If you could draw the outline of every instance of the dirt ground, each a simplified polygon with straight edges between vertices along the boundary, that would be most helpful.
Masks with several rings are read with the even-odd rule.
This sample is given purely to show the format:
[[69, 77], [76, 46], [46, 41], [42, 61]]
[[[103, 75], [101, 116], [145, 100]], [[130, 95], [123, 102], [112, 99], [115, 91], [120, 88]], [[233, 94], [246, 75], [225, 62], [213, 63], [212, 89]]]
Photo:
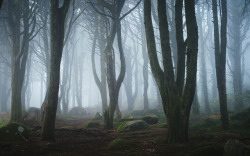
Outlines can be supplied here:
[[[110, 130], [104, 130], [102, 126], [95, 128], [80, 128], [83, 124], [91, 119], [91, 116], [79, 119], [75, 119], [64, 121], [57, 121], [55, 130], [56, 142], [50, 142], [40, 141], [41, 131], [41, 126], [34, 126], [35, 123], [25, 123], [30, 127], [32, 127], [29, 139], [25, 141], [4, 143], [0, 145], [0, 156], [11, 155], [58, 155], [62, 156], [67, 155], [99, 156], [119, 156], [126, 155], [143, 156], [152, 155], [167, 156], [182, 155], [184, 156], [189, 155], [193, 148], [203, 143], [213, 142], [218, 143], [225, 143], [229, 138], [234, 138], [244, 142], [250, 145], [250, 137], [242, 136], [225, 132], [211, 133], [199, 133], [190, 131], [190, 141], [184, 144], [167, 144], [166, 141], [167, 128], [159, 128], [156, 125], [147, 130], [131, 132], [119, 133], [114, 129]], [[121, 138], [133, 141], [138, 145], [131, 149], [122, 151], [108, 151], [106, 148], [107, 144], [117, 138]], [[75, 129], [65, 129], [59, 127], [71, 126]]]

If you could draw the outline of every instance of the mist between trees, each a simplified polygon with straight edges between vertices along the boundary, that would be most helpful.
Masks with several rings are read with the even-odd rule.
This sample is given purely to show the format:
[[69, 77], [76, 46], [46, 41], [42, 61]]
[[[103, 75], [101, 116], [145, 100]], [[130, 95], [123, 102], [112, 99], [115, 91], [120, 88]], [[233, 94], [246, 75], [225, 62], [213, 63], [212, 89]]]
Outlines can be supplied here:
[[136, 110], [160, 109], [165, 113], [168, 125], [168, 142], [182, 142], [188, 140], [188, 125], [190, 115], [221, 113], [222, 128], [227, 129], [229, 125], [228, 118], [228, 111], [240, 111], [249, 106], [250, 88], [250, 45], [249, 34], [250, 21], [248, 1], [240, 0], [223, 0], [219, 1], [193, 0], [91, 0], [7, 0], [1, 1], [0, 24], [0, 112], [11, 112], [11, 121], [21, 121], [24, 111], [31, 107], [41, 108], [43, 123], [42, 140], [54, 139], [54, 129], [56, 114], [67, 114], [73, 107], [83, 107], [88, 113], [93, 115], [99, 111], [104, 117], [104, 126], [107, 130], [113, 127], [113, 119]]

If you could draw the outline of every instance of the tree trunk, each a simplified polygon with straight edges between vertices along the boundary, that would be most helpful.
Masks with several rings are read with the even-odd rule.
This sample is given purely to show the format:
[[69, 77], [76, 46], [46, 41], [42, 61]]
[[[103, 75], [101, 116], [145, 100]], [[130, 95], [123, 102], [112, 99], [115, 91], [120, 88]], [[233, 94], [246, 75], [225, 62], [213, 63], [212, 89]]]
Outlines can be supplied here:
[[[219, 41], [219, 33], [218, 18], [217, 13], [218, 15], [217, 8], [217, 0], [213, 0], [212, 3], [213, 14], [214, 22], [214, 35], [215, 53], [216, 73], [218, 90], [219, 94], [220, 108], [221, 117], [222, 125], [223, 129], [228, 129], [229, 125], [228, 113], [227, 106], [226, 84], [226, 67], [225, 69], [226, 61], [226, 52], [227, 36], [226, 31], [227, 33], [227, 4], [226, 0], [222, 0], [221, 3], [222, 8], [221, 27], [221, 41]], [[218, 44], [222, 43], [221, 44], [221, 45]]]
[[[208, 94], [207, 81], [206, 60], [205, 45], [207, 38], [204, 37], [204, 31], [202, 21], [203, 16], [204, 18], [204, 7], [200, 5], [197, 7], [199, 8], [197, 12], [198, 18], [199, 18], [198, 22], [199, 26], [199, 32], [200, 36], [199, 40], [201, 44], [200, 45], [200, 57], [201, 61], [200, 62], [201, 70], [200, 75], [201, 81], [202, 91], [204, 98], [205, 112], [209, 113], [207, 114], [211, 113], [210, 104], [209, 105]], [[200, 10], [200, 6], [202, 9], [202, 15], [200, 11]]]
[[51, 35], [51, 56], [50, 77], [50, 81], [49, 86], [47, 92], [47, 97], [45, 103], [45, 112], [44, 119], [42, 127], [42, 140], [46, 141], [55, 139], [54, 134], [54, 130], [56, 114], [58, 99], [58, 95], [60, 79], [60, 66], [63, 48], [64, 32], [64, 26], [65, 18], [69, 8], [70, 0], [65, 0], [62, 7], [58, 9], [59, 5], [59, 0], [51, 0], [51, 25], [50, 29]]
[[[194, 0], [191, 1], [185, 0], [185, 9], [187, 28], [187, 36], [188, 40], [187, 45], [187, 60], [185, 64], [185, 54], [182, 50], [186, 48], [182, 47], [181, 46], [181, 50], [178, 49], [178, 65], [176, 83], [175, 78], [171, 53], [168, 25], [166, 13], [166, 1], [158, 0], [158, 9], [159, 25], [161, 45], [162, 52], [163, 66], [163, 72], [160, 66], [157, 56], [154, 34], [151, 16], [151, 0], [144, 0], [144, 17], [145, 27], [147, 42], [148, 51], [152, 72], [159, 89], [161, 95], [163, 107], [167, 119], [168, 125], [168, 142], [185, 142], [188, 138], [188, 128], [190, 111], [195, 92], [196, 82], [197, 64], [198, 42], [198, 30], [195, 15], [195, 11]], [[183, 33], [182, 28], [176, 29], [177, 47], [178, 48], [178, 43], [182, 42], [180, 40]], [[175, 17], [177, 18], [176, 25], [180, 24], [182, 20], [182, 14], [179, 14]], [[185, 65], [187, 66], [187, 71], [186, 82], [185, 87], [184, 84], [184, 79]], [[175, 4], [181, 3], [180, 9], [182, 10], [182, 2], [177, 0]], [[183, 11], [176, 10], [177, 13], [181, 13]], [[183, 91], [183, 85], [185, 90]]]
[[[30, 34], [29, 33], [29, 25], [30, 27], [29, 20], [29, 5], [28, 0], [23, 0], [25, 1], [9, 1], [9, 7], [11, 7], [11, 9], [9, 9], [9, 25], [11, 30], [10, 30], [13, 36], [12, 43], [13, 44], [12, 51], [12, 85], [11, 107], [11, 121], [17, 121], [21, 120], [22, 112], [21, 99], [22, 87], [23, 85], [26, 66], [27, 56], [28, 58], [29, 38]], [[22, 38], [21, 37], [21, 16], [23, 19], [23, 24], [24, 28]], [[21, 7], [23, 7], [22, 11]]]

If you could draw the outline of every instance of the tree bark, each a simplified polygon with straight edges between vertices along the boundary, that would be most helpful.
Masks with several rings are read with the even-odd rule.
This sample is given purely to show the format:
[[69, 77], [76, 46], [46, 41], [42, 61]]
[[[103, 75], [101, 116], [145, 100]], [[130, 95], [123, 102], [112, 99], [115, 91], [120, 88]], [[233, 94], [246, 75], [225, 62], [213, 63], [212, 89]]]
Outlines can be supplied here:
[[45, 112], [44, 119], [42, 127], [42, 140], [46, 141], [53, 140], [55, 139], [54, 132], [54, 130], [56, 114], [58, 99], [58, 95], [60, 79], [60, 66], [63, 48], [64, 34], [64, 24], [67, 12], [68, 12], [69, 4], [70, 4], [70, 0], [65, 0], [62, 7], [58, 9], [59, 5], [59, 0], [52, 0], [50, 1], [51, 5], [51, 24], [50, 28], [51, 36], [51, 56], [50, 77], [50, 81], [49, 86], [47, 92], [47, 97], [45, 100]]
[[[187, 60], [186, 64], [185, 63], [185, 53], [178, 50], [178, 60], [177, 79], [175, 83], [175, 79], [170, 44], [168, 24], [166, 13], [166, 1], [158, 0], [158, 9], [159, 25], [161, 45], [162, 52], [163, 66], [163, 71], [161, 68], [157, 57], [156, 48], [152, 23], [151, 14], [151, 0], [144, 0], [144, 16], [145, 28], [147, 40], [147, 45], [151, 68], [154, 77], [157, 85], [158, 85], [162, 100], [163, 108], [167, 119], [168, 125], [168, 142], [185, 142], [188, 138], [188, 128], [189, 116], [191, 107], [195, 92], [196, 82], [197, 64], [198, 42], [198, 30], [196, 21], [195, 12], [194, 0], [190, 1], [185, 0], [185, 10], [187, 25]], [[185, 72], [185, 66], [187, 66], [187, 74], [185, 87], [184, 84], [184, 77], [183, 72]], [[179, 33], [176, 33], [176, 37], [181, 37]], [[184, 64], [184, 69], [180, 68], [183, 62]], [[180, 23], [180, 17], [175, 24]], [[182, 88], [184, 87], [184, 91], [182, 94]], [[176, 12], [180, 13], [178, 9]], [[180, 77], [178, 79], [178, 72]], [[180, 40], [177, 43], [177, 49], [178, 47], [178, 43]]]
[[[217, 85], [219, 94], [220, 108], [221, 117], [222, 125], [223, 129], [228, 129], [229, 127], [229, 123], [227, 105], [226, 85], [226, 66], [225, 68], [226, 62], [226, 54], [227, 34], [227, 4], [226, 0], [222, 0], [221, 3], [222, 8], [221, 27], [221, 36], [219, 39], [219, 33], [218, 18], [217, 13], [218, 15], [217, 8], [217, 0], [213, 0], [212, 3], [213, 14], [214, 22], [214, 35], [215, 53], [216, 73], [217, 81]], [[221, 38], [221, 41], [218, 40]]]

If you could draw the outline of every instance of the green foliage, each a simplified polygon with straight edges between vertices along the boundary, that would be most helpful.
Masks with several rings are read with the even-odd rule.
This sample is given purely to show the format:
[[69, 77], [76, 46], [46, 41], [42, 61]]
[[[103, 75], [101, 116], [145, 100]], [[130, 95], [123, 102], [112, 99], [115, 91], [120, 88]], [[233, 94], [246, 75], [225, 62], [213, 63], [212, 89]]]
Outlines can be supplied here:
[[1, 137], [0, 141], [13, 141], [24, 140], [29, 138], [29, 132], [27, 128], [22, 124], [14, 122], [12, 122], [0, 128], [0, 139]]
[[101, 126], [99, 122], [91, 121], [89, 122], [88, 122], [83, 126], [86, 128], [93, 128]]
[[110, 142], [107, 146], [107, 150], [114, 151], [119, 151], [131, 149], [131, 148], [136, 147], [136, 144], [133, 142], [129, 140], [121, 139], [117, 138], [119, 139], [116, 139]]
[[223, 155], [224, 148], [222, 144], [216, 143], [203, 143], [205, 144], [201, 144], [197, 146], [190, 152], [190, 156], [219, 156]]

